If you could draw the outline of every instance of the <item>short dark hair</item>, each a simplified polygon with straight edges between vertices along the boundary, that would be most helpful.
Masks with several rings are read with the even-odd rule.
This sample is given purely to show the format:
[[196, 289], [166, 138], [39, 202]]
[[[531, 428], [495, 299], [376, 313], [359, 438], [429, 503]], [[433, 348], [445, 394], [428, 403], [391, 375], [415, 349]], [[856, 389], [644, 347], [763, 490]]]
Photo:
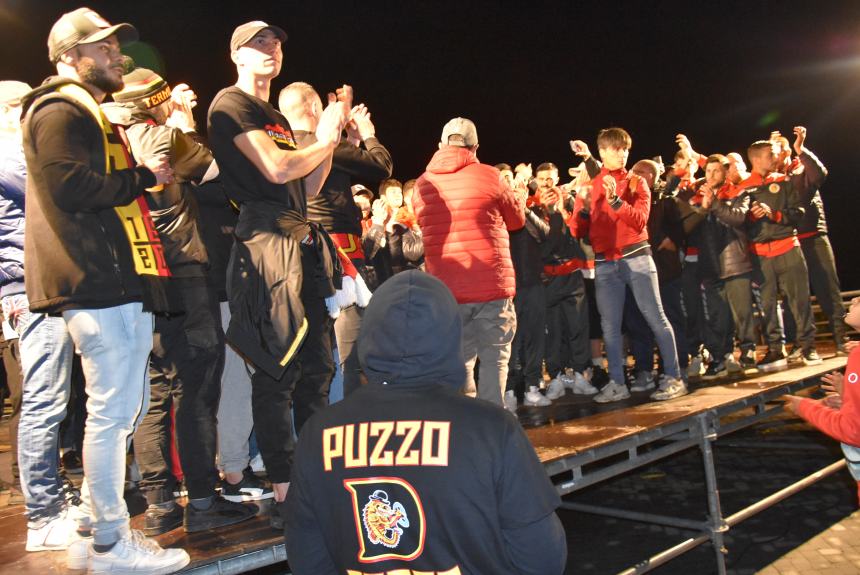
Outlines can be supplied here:
[[632, 139], [628, 132], [622, 128], [618, 127], [610, 127], [600, 131], [597, 136], [597, 142], [598, 148], [605, 148], [610, 147], [624, 149], [630, 149], [632, 146]]
[[550, 162], [545, 162], [536, 167], [535, 174], [542, 171], [548, 171], [553, 170], [558, 171], [558, 167], [554, 163]]
[[417, 179], [413, 178], [406, 181], [404, 183], [402, 187], [404, 193], [415, 186]]
[[493, 166], [501, 172], [506, 170], [509, 171], [513, 171], [512, 167], [509, 164], [505, 163], [500, 163]]
[[769, 140], [758, 140], [749, 146], [748, 151], [748, 158], [752, 163], [752, 158], [757, 156], [764, 150], [773, 150], [774, 141]]
[[730, 163], [727, 157], [721, 154], [713, 154], [707, 157], [706, 164], [715, 163], [719, 163], [724, 169], [728, 169]]
[[379, 185], [378, 191], [380, 196], [385, 193], [386, 189], [389, 187], [398, 187], [403, 189], [403, 184], [398, 180], [394, 178], [388, 178], [381, 181]]

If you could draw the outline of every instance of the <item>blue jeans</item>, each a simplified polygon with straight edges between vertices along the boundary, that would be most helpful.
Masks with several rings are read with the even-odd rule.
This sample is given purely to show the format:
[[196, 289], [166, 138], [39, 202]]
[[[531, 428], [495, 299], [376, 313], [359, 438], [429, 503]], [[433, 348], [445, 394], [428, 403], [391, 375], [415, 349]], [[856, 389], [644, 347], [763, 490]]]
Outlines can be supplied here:
[[22, 402], [18, 432], [18, 462], [30, 528], [36, 529], [60, 515], [65, 507], [58, 470], [59, 463], [58, 448], [60, 425], [65, 417], [70, 393], [73, 345], [63, 318], [30, 312], [26, 294], [3, 297], [3, 308], [19, 337], [23, 377]]
[[624, 358], [622, 334], [622, 326], [626, 286], [630, 288], [639, 309], [654, 334], [663, 362], [664, 373], [671, 378], [680, 378], [680, 372], [673, 330], [665, 314], [660, 297], [656, 267], [651, 256], [646, 254], [617, 260], [596, 262], [596, 297], [608, 362], [610, 379], [619, 384], [624, 385]]
[[89, 502], [95, 544], [111, 544], [129, 531], [129, 515], [123, 496], [126, 454], [132, 434], [148, 409], [149, 391], [148, 357], [153, 345], [153, 321], [151, 313], [142, 311], [142, 303], [131, 303], [109, 308], [72, 310], [63, 312], [63, 318], [81, 358], [86, 384], [88, 417], [85, 428], [83, 458]]

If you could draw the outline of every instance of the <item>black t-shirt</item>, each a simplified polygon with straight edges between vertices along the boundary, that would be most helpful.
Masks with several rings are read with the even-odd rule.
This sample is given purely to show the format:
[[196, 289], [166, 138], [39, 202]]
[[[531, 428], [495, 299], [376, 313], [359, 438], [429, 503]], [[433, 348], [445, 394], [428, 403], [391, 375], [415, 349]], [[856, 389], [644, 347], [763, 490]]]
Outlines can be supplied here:
[[281, 150], [292, 151], [298, 149], [295, 137], [286, 119], [271, 104], [232, 86], [221, 91], [215, 96], [208, 113], [208, 134], [210, 146], [218, 163], [222, 179], [229, 198], [240, 205], [247, 202], [266, 202], [278, 204], [306, 215], [307, 211], [303, 179], [297, 179], [281, 184], [271, 183], [235, 145], [234, 138], [241, 134], [257, 130], [263, 130]]
[[295, 573], [382, 573], [404, 568], [417, 572], [452, 572], [467, 575], [514, 572], [501, 530], [522, 528], [549, 516], [560, 504], [560, 499], [517, 420], [496, 406], [466, 397], [449, 385], [384, 385], [370, 384], [310, 419], [302, 430], [291, 475], [291, 485], [285, 506], [287, 527], [286, 540], [291, 567]]

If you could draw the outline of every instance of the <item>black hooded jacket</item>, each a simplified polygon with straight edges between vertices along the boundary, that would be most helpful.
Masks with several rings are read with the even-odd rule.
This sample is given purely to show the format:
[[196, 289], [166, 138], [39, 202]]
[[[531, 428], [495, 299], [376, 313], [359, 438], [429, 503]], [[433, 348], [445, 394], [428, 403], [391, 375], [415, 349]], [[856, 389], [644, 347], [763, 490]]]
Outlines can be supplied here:
[[420, 271], [407, 271], [395, 276], [378, 288], [364, 314], [357, 353], [369, 383], [333, 406], [313, 416], [303, 427], [296, 453], [287, 500], [282, 508], [286, 519], [285, 539], [291, 568], [295, 574], [378, 573], [401, 569], [428, 572], [553, 574], [562, 572], [567, 555], [563, 532], [554, 511], [561, 502], [515, 417], [495, 405], [460, 394], [466, 375], [461, 348], [461, 323], [457, 302], [441, 281]]
[[[25, 236], [26, 288], [31, 311], [55, 313], [78, 308], [106, 308], [141, 300], [143, 295], [142, 281], [135, 271], [130, 248], [122, 223], [113, 208], [127, 204], [156, 184], [155, 176], [144, 166], [107, 173], [103, 131], [92, 113], [76, 100], [55, 91], [63, 85], [74, 84], [85, 90], [84, 86], [68, 79], [49, 78], [44, 84], [27, 95], [22, 103], [24, 148], [28, 167], [27, 198], [25, 216], [27, 232]], [[112, 148], [122, 149], [122, 141], [110, 142]]]

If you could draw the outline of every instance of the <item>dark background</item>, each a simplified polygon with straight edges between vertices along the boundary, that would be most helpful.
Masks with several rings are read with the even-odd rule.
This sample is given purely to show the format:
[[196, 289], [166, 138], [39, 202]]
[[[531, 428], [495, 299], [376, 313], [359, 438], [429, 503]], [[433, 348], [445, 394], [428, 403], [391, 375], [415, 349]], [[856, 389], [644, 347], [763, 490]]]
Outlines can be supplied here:
[[[564, 170], [575, 164], [566, 142], [572, 138], [586, 139], [594, 150], [596, 131], [610, 125], [623, 125], [634, 137], [631, 161], [660, 154], [671, 163], [676, 132], [686, 133], [701, 153], [745, 151], [747, 145], [777, 129], [790, 136], [794, 124], [809, 127], [808, 145], [831, 170], [823, 192], [843, 289], [860, 289], [857, 182], [860, 176], [857, 154], [860, 101], [860, 1], [842, 1], [598, 2], [567, 0], [555, 2], [341, 1], [314, 2], [293, 0], [241, 2], [90, 0], [87, 4], [111, 22], [129, 21], [139, 29], [143, 43], [130, 48], [139, 64], [159, 70], [171, 84], [187, 81], [200, 96], [197, 121], [205, 126], [205, 111], [214, 93], [236, 80], [227, 45], [234, 26], [257, 18], [284, 27], [288, 33], [283, 71], [273, 84], [273, 100], [284, 84], [303, 79], [324, 93], [345, 82], [354, 85], [356, 98], [370, 107], [380, 138], [395, 158], [395, 176], [403, 180], [419, 175], [435, 148], [445, 120], [461, 114], [477, 123], [483, 162], [553, 161]], [[0, 77], [38, 83], [51, 72], [45, 43], [50, 27], [59, 15], [82, 4], [55, 0], [0, 0]]]

